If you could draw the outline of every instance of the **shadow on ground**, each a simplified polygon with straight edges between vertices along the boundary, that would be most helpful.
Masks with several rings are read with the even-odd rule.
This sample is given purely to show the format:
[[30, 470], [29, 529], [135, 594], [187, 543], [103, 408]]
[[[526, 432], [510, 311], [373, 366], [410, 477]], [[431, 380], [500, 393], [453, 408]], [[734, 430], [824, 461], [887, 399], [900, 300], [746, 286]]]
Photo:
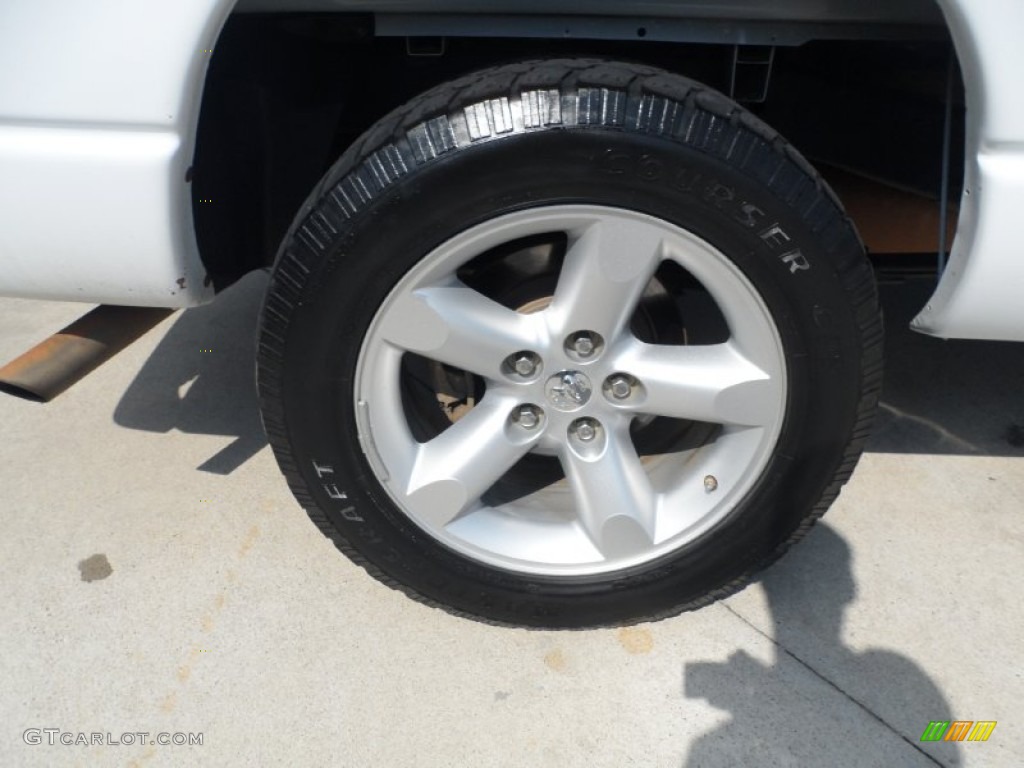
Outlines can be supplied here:
[[[1024, 400], [1020, 396], [1020, 384], [1024, 379], [1024, 344], [988, 342], [943, 341], [912, 333], [907, 323], [928, 298], [931, 283], [922, 281], [882, 286], [887, 328], [886, 379], [878, 420], [868, 450], [878, 452], [1024, 456]], [[123, 427], [158, 432], [176, 429], [186, 433], [224, 435], [236, 439], [197, 468], [204, 471], [228, 475], [266, 445], [259, 418], [254, 376], [257, 317], [268, 276], [257, 271], [224, 292], [211, 304], [182, 312], [121, 399], [113, 418]]]
[[254, 272], [219, 295], [214, 303], [184, 311], [175, 321], [124, 394], [115, 410], [114, 420], [119, 425], [133, 429], [166, 433], [173, 429], [192, 434], [221, 435], [235, 438], [232, 442], [200, 465], [199, 470], [219, 474], [230, 474], [267, 444], [260, 420], [255, 380], [256, 331], [259, 311], [267, 281], [266, 273]]
[[[956, 742], [920, 743], [920, 736], [929, 720], [953, 720], [947, 699], [917, 664], [900, 654], [884, 650], [853, 651], [842, 642], [843, 612], [856, 596], [849, 545], [828, 525], [820, 523], [801, 544], [765, 573], [761, 580], [771, 612], [772, 629], [762, 633], [774, 642], [774, 662], [766, 665], [740, 649], [722, 663], [703, 662], [684, 665], [684, 695], [729, 712], [730, 720], [694, 741], [684, 765], [688, 768], [747, 765], [786, 766], [961, 764]], [[828, 679], [823, 675], [824, 660], [828, 660]], [[750, 625], [726, 603], [725, 608]], [[808, 683], [808, 674], [818, 679]]]
[[933, 286], [931, 281], [922, 280], [883, 286], [881, 292], [886, 325], [886, 370], [882, 401], [868, 451], [888, 453], [1024, 456], [1024, 400], [1021, 396], [1021, 386], [1024, 381], [1024, 343], [939, 340], [910, 331], [909, 321], [928, 300]]

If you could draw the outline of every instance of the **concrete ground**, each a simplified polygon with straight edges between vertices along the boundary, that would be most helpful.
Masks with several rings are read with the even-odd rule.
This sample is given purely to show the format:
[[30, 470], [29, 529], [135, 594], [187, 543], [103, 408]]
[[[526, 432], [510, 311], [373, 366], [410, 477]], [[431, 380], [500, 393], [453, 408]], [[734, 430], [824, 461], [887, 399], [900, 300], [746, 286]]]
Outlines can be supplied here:
[[[172, 316], [131, 348], [47, 406], [0, 398], [0, 568], [0, 765], [591, 766], [1019, 766], [1024, 752], [1024, 624], [1019, 591], [1024, 562], [1024, 345], [943, 342], [912, 335], [903, 328], [928, 286], [911, 284], [885, 287], [890, 366], [878, 432], [854, 477], [822, 525], [757, 584], [722, 603], [660, 623], [615, 630], [558, 633], [492, 628], [421, 606], [378, 584], [334, 550], [292, 500], [261, 435], [252, 380], [253, 336], [264, 275], [252, 275], [211, 305]], [[7, 360], [82, 312], [80, 306], [1, 300], [0, 360]], [[931, 720], [991, 720], [999, 723], [985, 743], [921, 743], [921, 734]], [[202, 746], [149, 744], [161, 733], [202, 733]], [[134, 744], [60, 744], [80, 737]]]

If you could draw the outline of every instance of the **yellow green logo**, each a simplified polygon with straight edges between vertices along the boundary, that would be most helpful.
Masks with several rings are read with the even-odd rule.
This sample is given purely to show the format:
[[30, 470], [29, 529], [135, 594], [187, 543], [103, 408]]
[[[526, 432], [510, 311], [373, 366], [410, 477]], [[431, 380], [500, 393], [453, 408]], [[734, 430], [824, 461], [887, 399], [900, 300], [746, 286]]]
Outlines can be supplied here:
[[948, 741], [988, 741], [998, 721], [930, 721], [921, 736], [920, 741], [925, 742]]

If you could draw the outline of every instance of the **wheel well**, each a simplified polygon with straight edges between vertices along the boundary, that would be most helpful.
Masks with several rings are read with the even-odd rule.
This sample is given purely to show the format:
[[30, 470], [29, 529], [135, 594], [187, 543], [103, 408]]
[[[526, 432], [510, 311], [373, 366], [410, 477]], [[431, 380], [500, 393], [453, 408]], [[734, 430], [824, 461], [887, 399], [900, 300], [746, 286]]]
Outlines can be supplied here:
[[[582, 55], [643, 62], [681, 73], [737, 98], [783, 134], [830, 178], [873, 251], [916, 253], [937, 248], [944, 142], [948, 138], [948, 200], [958, 200], [963, 176], [963, 91], [947, 29], [940, 23], [797, 27], [806, 31], [779, 47], [771, 27], [734, 25], [735, 39], [702, 33], [704, 41], [656, 39], [678, 35], [674, 27], [640, 26], [628, 19], [621, 34], [581, 27], [578, 35], [560, 38], [529, 37], [530, 28], [501, 37], [481, 37], [480, 24], [448, 29], [436, 23], [403, 26], [363, 13], [235, 13], [229, 18], [219, 38], [206, 78], [191, 176], [194, 218], [201, 257], [218, 290], [247, 272], [270, 264], [291, 220], [318, 179], [346, 148], [380, 117], [425, 89], [478, 68], [525, 58]], [[918, 228], [906, 237], [908, 215]], [[948, 96], [951, 128], [945, 132]], [[737, 45], [748, 38], [759, 45]]]

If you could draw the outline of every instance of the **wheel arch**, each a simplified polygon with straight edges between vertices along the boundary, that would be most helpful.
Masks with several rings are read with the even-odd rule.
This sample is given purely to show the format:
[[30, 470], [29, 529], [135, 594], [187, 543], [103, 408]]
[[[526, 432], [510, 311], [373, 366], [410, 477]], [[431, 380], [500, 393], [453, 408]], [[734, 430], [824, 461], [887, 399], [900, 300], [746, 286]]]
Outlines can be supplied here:
[[[451, 35], [469, 38], [493, 27], [496, 36], [521, 37], [531, 30], [545, 41], [553, 55], [563, 55], [568, 39], [618, 40], [633, 46], [627, 59], [645, 61], [645, 44], [659, 40], [718, 42], [771, 42], [784, 24], [792, 40], [819, 36], [852, 39], [892, 36], [914, 24], [931, 25], [944, 33], [947, 24], [958, 41], [958, 52], [972, 62], [973, 51], [959, 42], [966, 34], [955, 26], [973, 22], [962, 14], [960, 0], [901, 0], [891, 3], [838, 2], [825, 9], [802, 0], [786, 0], [767, 11], [763, 4], [732, 0], [709, 7], [706, 3], [651, 0], [627, 17], [619, 4], [594, 0], [593, 11], [607, 14], [597, 26], [587, 26], [588, 16], [568, 16], [574, 4], [567, 2], [515, 4], [500, 0], [470, 7], [458, 2], [418, 2], [306, 0], [298, 4], [275, 0], [240, 0], [232, 5], [231, 24], [259, 25], [258, 20], [298, 16], [284, 11], [327, 12], [335, 19], [351, 19], [351, 28], [334, 41], [339, 48], [355, 46], [369, 38], [388, 36], [399, 44], [405, 35]], [[346, 102], [333, 117], [328, 109], [321, 110], [325, 126], [333, 119], [335, 124], [314, 137], [301, 137], [304, 152], [288, 156], [289, 178], [278, 177], [260, 152], [280, 152], [283, 138], [270, 127], [260, 140], [247, 136], [249, 165], [226, 172], [238, 178], [239, 195], [228, 185], [229, 196], [222, 195], [217, 182], [212, 191], [198, 178], [193, 195], [193, 214], [204, 264], [220, 289], [247, 271], [267, 265], [307, 190], [348, 143], [338, 140], [338, 128], [353, 112]], [[223, 104], [239, 97], [238, 89], [217, 89], [219, 74], [213, 66], [193, 88], [195, 94], [206, 92], [203, 110], [216, 111], [214, 92], [222, 94]], [[970, 234], [969, 204], [961, 215], [965, 233], [957, 239], [959, 249], [967, 253]], [[969, 63], [964, 68], [970, 91], [974, 91], [982, 77], [981, 69]], [[194, 131], [202, 144], [204, 132], [216, 118], [198, 113]], [[404, 98], [361, 121], [367, 126]], [[507, 26], [513, 5], [519, 15], [519, 26]], [[207, 140], [210, 147], [223, 145], [223, 136]], [[700, 79], [699, 74], [683, 68], [672, 70]], [[204, 158], [197, 155], [196, 169], [205, 170]], [[294, 77], [303, 89], [312, 78]], [[552, 20], [569, 24], [563, 29], [550, 26]], [[426, 80], [422, 91], [442, 80]], [[218, 56], [228, 35], [218, 41]], [[260, 109], [276, 109], [265, 101]], [[800, 139], [792, 139], [797, 147], [803, 149]], [[644, 42], [637, 41], [642, 29]], [[536, 47], [528, 55], [538, 56]], [[480, 66], [501, 62], [500, 58]]]
[[0, 9], [0, 69], [9, 74], [0, 80], [0, 201], [9, 221], [2, 239], [5, 267], [0, 276], [0, 293], [21, 297], [159, 306], [184, 306], [210, 298], [192, 229], [187, 177], [209, 52], [234, 4], [233, 0], [186, 0], [173, 4], [128, 4], [115, 0], [68, 4], [55, 0], [13, 0]]
[[937, 0], [945, 15], [957, 53], [964, 82], [967, 109], [964, 183], [956, 238], [952, 244], [949, 263], [933, 296], [911, 325], [918, 331], [942, 337], [1005, 340], [1024, 340], [1024, 310], [1016, 293], [1024, 282], [1024, 260], [1019, 259], [1017, 222], [1024, 197], [1024, 103], [1012, 96], [1016, 91], [1015, 75], [1024, 67], [1024, 55], [1016, 31], [1024, 27], [1024, 5], [960, 0]]

